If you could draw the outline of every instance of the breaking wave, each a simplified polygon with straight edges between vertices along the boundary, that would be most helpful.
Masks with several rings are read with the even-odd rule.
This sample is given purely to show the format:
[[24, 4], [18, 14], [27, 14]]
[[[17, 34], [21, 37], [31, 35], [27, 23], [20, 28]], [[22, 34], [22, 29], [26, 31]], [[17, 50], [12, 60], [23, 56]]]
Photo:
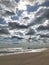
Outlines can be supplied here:
[[47, 50], [47, 48], [35, 49], [29, 49], [17, 48], [0, 48], [0, 56], [11, 55], [15, 54], [28, 53], [37, 52], [41, 52], [45, 50]]

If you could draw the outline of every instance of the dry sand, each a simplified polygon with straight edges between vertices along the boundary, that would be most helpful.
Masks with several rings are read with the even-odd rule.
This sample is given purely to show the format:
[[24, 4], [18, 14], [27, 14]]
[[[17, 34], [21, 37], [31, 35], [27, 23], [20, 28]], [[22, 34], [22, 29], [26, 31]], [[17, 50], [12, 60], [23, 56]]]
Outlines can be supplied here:
[[0, 56], [0, 65], [49, 65], [49, 50], [47, 50], [47, 51], [35, 53], [28, 53], [18, 54], [16, 55], [17, 54], [13, 55], [5, 56]]

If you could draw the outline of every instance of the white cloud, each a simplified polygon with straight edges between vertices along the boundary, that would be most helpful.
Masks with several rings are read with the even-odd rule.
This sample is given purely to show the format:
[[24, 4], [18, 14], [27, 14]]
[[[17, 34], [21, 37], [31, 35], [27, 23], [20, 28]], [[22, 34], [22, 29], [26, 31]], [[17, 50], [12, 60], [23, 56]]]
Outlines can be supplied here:
[[49, 0], [21, 0], [24, 2], [24, 1], [29, 2], [27, 3], [34, 6], [37, 2], [38, 4], [38, 5], [43, 3]]
[[[11, 11], [11, 14], [10, 15], [15, 13], [16, 11], [17, 4], [16, 4], [15, 0], [0, 0], [0, 16], [6, 16], [7, 15], [8, 17], [8, 13], [10, 13]], [[8, 12], [8, 11], [9, 11], [10, 12]]]
[[47, 26], [49, 24], [49, 20], [47, 20], [42, 24], [45, 26]]
[[21, 10], [26, 10], [27, 9], [26, 5], [29, 3], [26, 1], [24, 1], [24, 2], [20, 0], [20, 2], [18, 4], [18, 9]]
[[47, 13], [45, 13], [49, 11], [49, 7], [44, 7], [40, 6], [37, 10], [36, 12], [35, 10], [35, 15], [36, 17], [40, 17], [44, 14], [48, 14]]
[[[29, 39], [30, 36], [32, 39], [33, 37], [39, 38], [40, 36], [38, 37], [38, 35], [36, 35], [36, 34], [44, 34], [44, 31], [40, 31], [40, 32], [35, 29], [38, 28], [41, 25], [47, 26], [49, 22], [48, 16], [49, 17], [49, 7], [43, 7], [43, 6], [41, 6], [35, 11], [34, 12], [30, 12], [29, 15], [27, 11], [27, 6], [26, 5], [31, 5], [31, 6], [35, 6], [36, 3], [38, 3], [38, 5], [41, 4], [49, 0], [21, 0], [17, 3], [15, 2], [15, 0], [0, 0], [0, 16], [2, 16], [6, 22], [8, 26], [8, 22], [16, 22], [16, 23], [19, 23], [18, 26], [16, 26], [17, 28], [13, 30], [12, 30], [9, 27], [8, 30], [10, 34], [10, 36], [16, 36], [19, 35], [20, 36], [20, 33], [24, 34], [22, 36], [24, 39]], [[18, 8], [18, 10], [20, 10], [21, 11], [22, 10], [23, 11], [22, 13], [18, 20], [13, 20], [11, 19], [11, 16], [13, 16], [13, 15], [11, 15], [11, 14], [9, 15], [9, 14], [7, 14], [7, 13], [11, 13], [12, 12], [13, 13], [14, 12], [15, 13], [16, 12], [15, 6], [16, 8]], [[28, 32], [28, 30], [30, 30], [30, 28], [34, 29], [36, 31], [35, 36], [34, 35], [29, 35], [29, 36], [25, 35], [27, 31]], [[28, 26], [28, 28], [25, 28], [23, 30], [21, 29], [23, 26], [21, 27], [21, 25], [24, 25], [24, 27], [25, 27], [25, 25]], [[17, 13], [15, 15], [19, 15], [19, 13], [18, 14]], [[19, 29], [17, 29], [19, 25]], [[9, 2], [9, 4], [6, 3]], [[48, 33], [45, 31], [45, 33]], [[7, 16], [6, 18], [5, 16]], [[25, 17], [26, 17], [26, 20]], [[28, 16], [28, 19], [27, 19]], [[7, 11], [8, 11], [8, 12]], [[7, 13], [6, 12], [7, 12]], [[19, 33], [18, 33], [19, 32]]]

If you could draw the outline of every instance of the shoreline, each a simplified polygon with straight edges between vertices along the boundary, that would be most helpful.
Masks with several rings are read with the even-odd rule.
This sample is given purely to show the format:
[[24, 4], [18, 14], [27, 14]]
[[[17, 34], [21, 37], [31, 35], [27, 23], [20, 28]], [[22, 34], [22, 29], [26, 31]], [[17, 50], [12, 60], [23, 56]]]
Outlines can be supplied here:
[[18, 54], [29, 53], [33, 53], [42, 52], [46, 50], [48, 50], [48, 48], [35, 49], [28, 49], [16, 48], [2, 48], [4, 49], [0, 49], [0, 56], [13, 55]]
[[35, 53], [31, 52], [33, 53], [27, 53], [17, 54], [4, 56], [0, 56], [0, 65], [49, 65], [49, 49], [41, 52], [35, 52], [37, 53], [33, 52]]

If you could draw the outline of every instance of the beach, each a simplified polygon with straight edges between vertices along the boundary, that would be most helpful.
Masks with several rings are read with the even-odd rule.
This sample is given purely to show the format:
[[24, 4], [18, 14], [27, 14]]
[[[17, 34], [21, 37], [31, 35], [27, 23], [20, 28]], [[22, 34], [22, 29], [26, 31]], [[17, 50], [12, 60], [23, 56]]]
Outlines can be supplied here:
[[26, 53], [18, 54], [10, 55], [0, 56], [0, 65], [49, 65], [49, 49], [41, 52], [36, 52]]

